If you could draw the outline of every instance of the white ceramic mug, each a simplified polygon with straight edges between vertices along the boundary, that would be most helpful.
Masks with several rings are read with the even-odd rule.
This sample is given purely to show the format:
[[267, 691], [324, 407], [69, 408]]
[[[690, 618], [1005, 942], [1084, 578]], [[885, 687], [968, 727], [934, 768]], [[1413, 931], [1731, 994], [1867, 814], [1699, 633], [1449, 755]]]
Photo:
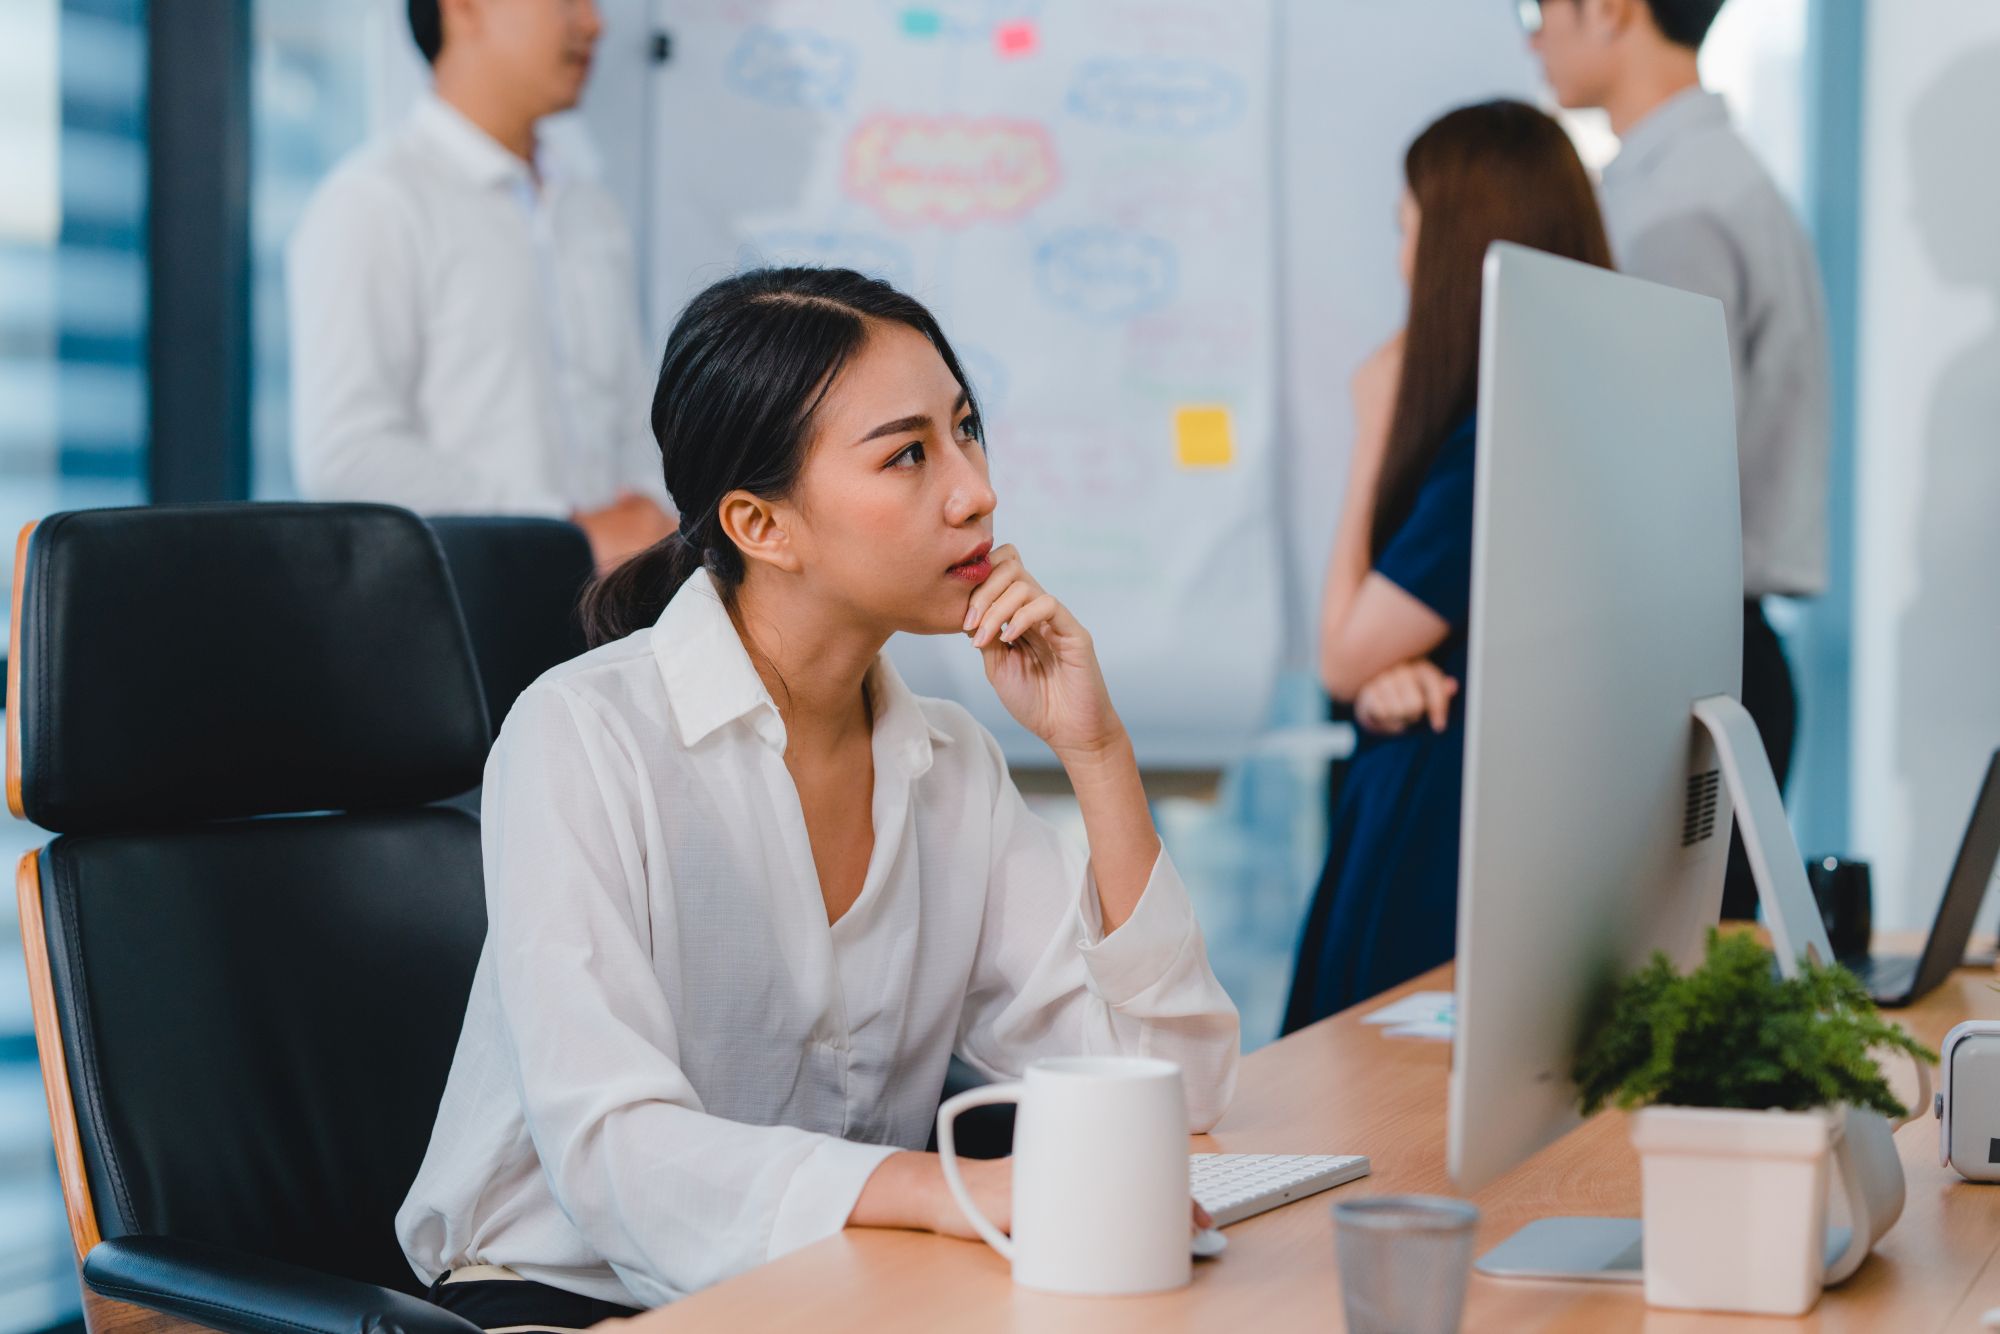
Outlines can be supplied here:
[[[938, 1142], [947, 1185], [979, 1235], [1011, 1262], [1015, 1282], [1034, 1289], [1071, 1294], [1118, 1295], [1163, 1291], [1190, 1282], [1190, 1192], [1188, 1131], [1180, 1066], [1166, 1060], [1126, 1057], [1047, 1058], [1030, 1064], [1023, 1080], [970, 1090], [945, 1102], [938, 1113]], [[953, 1132], [955, 1118], [969, 1107], [1002, 1102], [1019, 1103], [1014, 1136], [1011, 1240], [979, 1212], [959, 1172]]]

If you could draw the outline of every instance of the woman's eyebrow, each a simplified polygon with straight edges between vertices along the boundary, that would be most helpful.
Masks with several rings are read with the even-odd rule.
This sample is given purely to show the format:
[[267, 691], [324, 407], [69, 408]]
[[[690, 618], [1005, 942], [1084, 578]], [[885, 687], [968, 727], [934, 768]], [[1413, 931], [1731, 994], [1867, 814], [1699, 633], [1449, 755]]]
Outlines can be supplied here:
[[856, 443], [861, 444], [886, 436], [928, 430], [932, 425], [932, 419], [925, 413], [900, 418], [880, 425], [859, 439]]
[[[929, 429], [933, 426], [932, 418], [926, 414], [915, 414], [890, 421], [878, 426], [856, 441], [856, 445], [864, 444], [879, 438], [909, 432], [921, 432]], [[969, 404], [969, 395], [962, 389], [954, 404], [952, 413], [954, 417]]]

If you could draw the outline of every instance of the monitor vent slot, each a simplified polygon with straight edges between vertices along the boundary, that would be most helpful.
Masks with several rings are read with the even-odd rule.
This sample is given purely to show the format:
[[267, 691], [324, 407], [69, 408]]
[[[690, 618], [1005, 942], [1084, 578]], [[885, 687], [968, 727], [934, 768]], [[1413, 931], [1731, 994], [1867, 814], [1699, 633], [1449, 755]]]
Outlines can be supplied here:
[[1712, 769], [1691, 775], [1687, 781], [1686, 797], [1681, 845], [1685, 848], [1694, 846], [1711, 838], [1714, 834], [1720, 787], [1720, 770]]

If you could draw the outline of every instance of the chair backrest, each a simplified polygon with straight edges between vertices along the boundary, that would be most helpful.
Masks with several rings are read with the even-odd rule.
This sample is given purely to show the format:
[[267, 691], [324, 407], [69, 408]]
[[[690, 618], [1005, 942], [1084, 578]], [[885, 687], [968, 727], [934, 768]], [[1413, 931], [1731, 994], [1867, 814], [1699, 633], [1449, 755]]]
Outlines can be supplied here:
[[581, 529], [563, 520], [505, 516], [440, 516], [429, 519], [444, 552], [468, 630], [495, 734], [518, 695], [546, 670], [583, 653], [587, 649], [579, 613], [580, 597], [595, 571], [591, 549]]
[[410, 1292], [416, 1283], [393, 1238], [393, 1217], [426, 1147], [485, 930], [476, 820], [430, 804], [476, 784], [489, 739], [482, 693], [438, 543], [417, 517], [388, 507], [243, 505], [84, 512], [52, 516], [22, 535], [7, 710], [10, 805], [61, 836], [21, 863], [22, 927], [65, 1195], [80, 1256], [101, 1236], [165, 1235], [215, 1243]]

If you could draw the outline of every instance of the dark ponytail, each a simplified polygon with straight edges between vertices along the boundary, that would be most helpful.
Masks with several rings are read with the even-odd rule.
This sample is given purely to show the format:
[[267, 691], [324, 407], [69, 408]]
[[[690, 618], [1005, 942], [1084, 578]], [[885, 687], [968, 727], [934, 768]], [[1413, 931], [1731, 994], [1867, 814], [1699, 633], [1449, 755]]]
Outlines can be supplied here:
[[680, 531], [622, 563], [589, 586], [580, 605], [586, 636], [593, 646], [624, 637], [653, 624], [695, 570], [706, 568], [726, 598], [745, 577], [744, 558], [716, 522], [722, 498], [739, 489], [770, 500], [783, 499], [796, 484], [810, 447], [815, 411], [840, 370], [866, 340], [868, 320], [901, 323], [925, 335], [971, 400], [971, 388], [939, 325], [922, 304], [882, 282], [847, 269], [759, 268], [719, 281], [696, 296], [679, 317], [667, 341], [650, 417], [661, 455], [665, 482], [681, 513]]
[[659, 619], [672, 595], [668, 590], [677, 590], [702, 564], [701, 553], [681, 530], [632, 556], [589, 584], [583, 592], [580, 612], [589, 644], [594, 646], [620, 638]]

